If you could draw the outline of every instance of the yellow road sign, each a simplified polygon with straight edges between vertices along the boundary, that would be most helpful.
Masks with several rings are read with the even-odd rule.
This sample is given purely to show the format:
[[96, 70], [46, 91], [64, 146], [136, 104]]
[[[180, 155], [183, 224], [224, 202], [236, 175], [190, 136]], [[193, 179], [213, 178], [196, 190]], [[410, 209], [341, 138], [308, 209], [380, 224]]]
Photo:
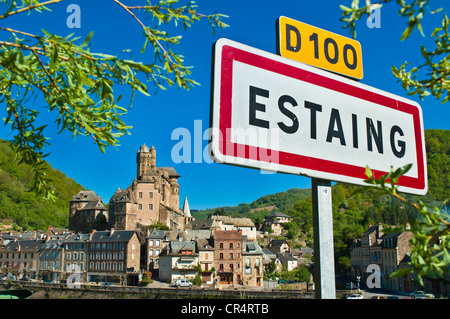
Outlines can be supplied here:
[[282, 16], [278, 20], [278, 42], [277, 46], [278, 54], [284, 57], [337, 73], [359, 79], [363, 78], [362, 50], [359, 42], [355, 40]]

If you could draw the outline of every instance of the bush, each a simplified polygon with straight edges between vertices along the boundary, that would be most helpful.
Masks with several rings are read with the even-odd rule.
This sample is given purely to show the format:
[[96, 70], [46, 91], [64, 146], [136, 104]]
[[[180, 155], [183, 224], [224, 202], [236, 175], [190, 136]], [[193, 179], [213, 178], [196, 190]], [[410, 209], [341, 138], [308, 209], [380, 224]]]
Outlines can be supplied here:
[[141, 283], [140, 281], [140, 286], [145, 286], [153, 282], [154, 281], [150, 278], [152, 277], [152, 273], [150, 272], [144, 272], [142, 276]]

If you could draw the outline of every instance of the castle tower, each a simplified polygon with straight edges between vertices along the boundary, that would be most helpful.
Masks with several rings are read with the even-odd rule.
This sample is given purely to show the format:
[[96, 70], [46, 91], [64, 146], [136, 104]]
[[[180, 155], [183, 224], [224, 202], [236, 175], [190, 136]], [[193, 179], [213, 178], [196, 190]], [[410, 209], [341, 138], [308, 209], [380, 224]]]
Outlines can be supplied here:
[[146, 145], [145, 142], [140, 148], [137, 153], [136, 159], [137, 165], [137, 179], [140, 179], [141, 176], [146, 173], [152, 171], [156, 169], [156, 150], [153, 146], [149, 149]]

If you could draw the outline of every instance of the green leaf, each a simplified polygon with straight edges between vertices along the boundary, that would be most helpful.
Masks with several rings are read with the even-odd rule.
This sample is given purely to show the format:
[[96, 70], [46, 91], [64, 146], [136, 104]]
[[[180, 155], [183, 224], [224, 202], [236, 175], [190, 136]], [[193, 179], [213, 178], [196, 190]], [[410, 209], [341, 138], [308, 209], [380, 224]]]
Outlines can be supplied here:
[[405, 29], [400, 39], [402, 41], [409, 37], [410, 36], [415, 25], [415, 23], [413, 24], [411, 26], [411, 24]]

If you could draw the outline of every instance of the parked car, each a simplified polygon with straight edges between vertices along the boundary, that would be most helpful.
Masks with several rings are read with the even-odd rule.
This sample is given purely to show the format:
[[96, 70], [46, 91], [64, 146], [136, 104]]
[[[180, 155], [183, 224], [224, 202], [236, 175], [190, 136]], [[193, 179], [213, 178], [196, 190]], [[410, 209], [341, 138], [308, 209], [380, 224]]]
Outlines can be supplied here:
[[348, 299], [363, 299], [363, 296], [360, 294], [351, 294], [351, 295], [346, 298]]
[[172, 286], [177, 287], [191, 287], [192, 285], [192, 284], [189, 280], [185, 279], [177, 279], [173, 281]]
[[48, 283], [54, 283], [54, 281], [50, 279], [46, 278], [42, 280], [43, 282]]
[[435, 296], [433, 294], [425, 292], [426, 291], [415, 291], [411, 293], [410, 296], [411, 297], [415, 299], [424, 299], [435, 298]]

